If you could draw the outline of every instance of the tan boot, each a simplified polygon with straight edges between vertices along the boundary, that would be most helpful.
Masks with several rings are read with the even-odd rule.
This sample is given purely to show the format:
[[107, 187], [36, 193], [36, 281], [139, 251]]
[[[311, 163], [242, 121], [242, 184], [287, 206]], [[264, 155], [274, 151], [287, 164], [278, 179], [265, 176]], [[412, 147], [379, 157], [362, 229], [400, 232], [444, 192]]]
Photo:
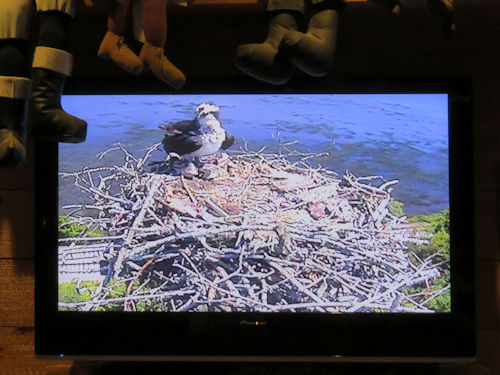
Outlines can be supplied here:
[[107, 59], [112, 59], [113, 62], [121, 68], [135, 75], [139, 75], [143, 68], [143, 64], [139, 57], [124, 43], [124, 37], [118, 35], [110, 31], [108, 31], [102, 41], [98, 51], [98, 56]]
[[185, 83], [186, 79], [185, 75], [166, 58], [163, 47], [156, 46], [149, 43], [145, 42], [141, 50], [139, 57], [146, 68], [150, 68], [156, 77], [170, 85], [176, 89], [182, 88]]

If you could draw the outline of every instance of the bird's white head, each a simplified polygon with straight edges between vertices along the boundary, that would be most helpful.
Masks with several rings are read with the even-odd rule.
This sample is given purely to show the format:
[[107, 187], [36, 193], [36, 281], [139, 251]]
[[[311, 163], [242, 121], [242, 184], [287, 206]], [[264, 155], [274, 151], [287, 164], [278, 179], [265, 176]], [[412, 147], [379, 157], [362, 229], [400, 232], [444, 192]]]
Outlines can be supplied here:
[[217, 106], [211, 103], [203, 103], [199, 105], [198, 105], [196, 109], [196, 116], [199, 120], [200, 119], [207, 116], [211, 114], [217, 118], [218, 118], [220, 108]]

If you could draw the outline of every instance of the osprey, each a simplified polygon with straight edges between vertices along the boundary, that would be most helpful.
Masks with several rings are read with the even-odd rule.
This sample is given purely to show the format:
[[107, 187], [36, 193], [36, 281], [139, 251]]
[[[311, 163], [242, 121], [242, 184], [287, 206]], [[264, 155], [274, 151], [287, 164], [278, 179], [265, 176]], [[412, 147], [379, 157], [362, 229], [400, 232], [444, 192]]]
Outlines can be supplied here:
[[202, 103], [196, 109], [196, 117], [192, 120], [185, 120], [177, 122], [170, 122], [159, 127], [165, 131], [165, 136], [162, 142], [166, 153], [175, 153], [179, 155], [184, 159], [190, 162], [198, 158], [214, 154], [221, 149], [228, 149], [234, 142], [234, 137], [222, 128], [219, 116], [219, 107], [210, 103]]

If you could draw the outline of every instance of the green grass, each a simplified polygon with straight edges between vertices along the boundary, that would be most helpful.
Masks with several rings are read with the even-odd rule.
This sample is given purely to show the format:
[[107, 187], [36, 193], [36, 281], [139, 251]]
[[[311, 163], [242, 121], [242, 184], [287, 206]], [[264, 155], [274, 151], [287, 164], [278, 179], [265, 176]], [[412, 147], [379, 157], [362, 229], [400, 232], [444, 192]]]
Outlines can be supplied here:
[[422, 224], [422, 227], [425, 232], [432, 236], [430, 240], [430, 244], [415, 250], [425, 257], [437, 251], [441, 252], [444, 257], [449, 260], [450, 256], [449, 218], [449, 209], [446, 209], [438, 213], [430, 215], [418, 215], [410, 218], [409, 221], [414, 223], [418, 223]]
[[[409, 254], [414, 264], [418, 265], [420, 261], [416, 258], [423, 260], [434, 254], [436, 254], [432, 261], [433, 264], [444, 262], [440, 267], [442, 273], [439, 278], [431, 281], [429, 289], [424, 286], [407, 287], [403, 289], [404, 294], [426, 293], [419, 302], [424, 302], [434, 292], [442, 289], [450, 284], [450, 270], [449, 266], [450, 254], [449, 219], [449, 209], [446, 209], [441, 212], [429, 215], [419, 215], [409, 218], [409, 222], [415, 223], [419, 224], [422, 232], [426, 233], [429, 237], [429, 244], [421, 245], [409, 244]], [[451, 311], [451, 296], [449, 290], [439, 296], [426, 303], [426, 307], [437, 312], [447, 312]]]
[[71, 222], [72, 218], [64, 215], [60, 215], [58, 219], [58, 232], [60, 238], [83, 237], [99, 237], [104, 235], [104, 232], [95, 228], [89, 228], [85, 225], [79, 224], [75, 222]]
[[[59, 284], [59, 302], [72, 303], [87, 302], [91, 300], [91, 294], [96, 290], [99, 285], [99, 282], [80, 282], [77, 289], [77, 282], [72, 282], [68, 283], [63, 283]], [[127, 288], [129, 284], [124, 282], [112, 280], [106, 287], [110, 292], [106, 299], [120, 298], [126, 296]], [[161, 312], [162, 310], [160, 301], [154, 300], [148, 300], [136, 300], [134, 301], [137, 311], [154, 311]], [[117, 301], [100, 306], [95, 310], [100, 311], [123, 311], [124, 307], [124, 301]], [[153, 287], [157, 286], [152, 284], [151, 288], [147, 286], [142, 289], [145, 293]], [[60, 310], [72, 310], [74, 309], [63, 308]]]
[[80, 282], [78, 289], [75, 281], [70, 283], [63, 283], [59, 284], [58, 291], [58, 298], [59, 302], [73, 303], [84, 302], [90, 301], [90, 297], [92, 292], [97, 288], [98, 284], [97, 282]]
[[404, 203], [402, 202], [397, 200], [391, 199], [389, 206], [389, 211], [394, 215], [398, 217], [401, 217], [405, 215], [404, 212]]

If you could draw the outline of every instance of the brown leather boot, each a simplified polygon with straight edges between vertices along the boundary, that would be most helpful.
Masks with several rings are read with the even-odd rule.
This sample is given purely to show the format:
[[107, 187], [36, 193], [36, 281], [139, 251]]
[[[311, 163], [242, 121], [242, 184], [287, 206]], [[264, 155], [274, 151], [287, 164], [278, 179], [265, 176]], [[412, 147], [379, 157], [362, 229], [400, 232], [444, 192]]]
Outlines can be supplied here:
[[124, 37], [116, 34], [111, 31], [108, 31], [101, 42], [98, 52], [98, 56], [105, 59], [110, 59], [121, 68], [135, 75], [139, 75], [143, 68], [143, 63], [135, 53], [128, 47], [124, 41]]
[[167, 59], [164, 53], [164, 48], [161, 46], [156, 46], [149, 43], [145, 42], [141, 50], [139, 57], [142, 61], [145, 68], [151, 69], [154, 75], [158, 78], [176, 89], [180, 89], [184, 86], [186, 79], [185, 75]]

